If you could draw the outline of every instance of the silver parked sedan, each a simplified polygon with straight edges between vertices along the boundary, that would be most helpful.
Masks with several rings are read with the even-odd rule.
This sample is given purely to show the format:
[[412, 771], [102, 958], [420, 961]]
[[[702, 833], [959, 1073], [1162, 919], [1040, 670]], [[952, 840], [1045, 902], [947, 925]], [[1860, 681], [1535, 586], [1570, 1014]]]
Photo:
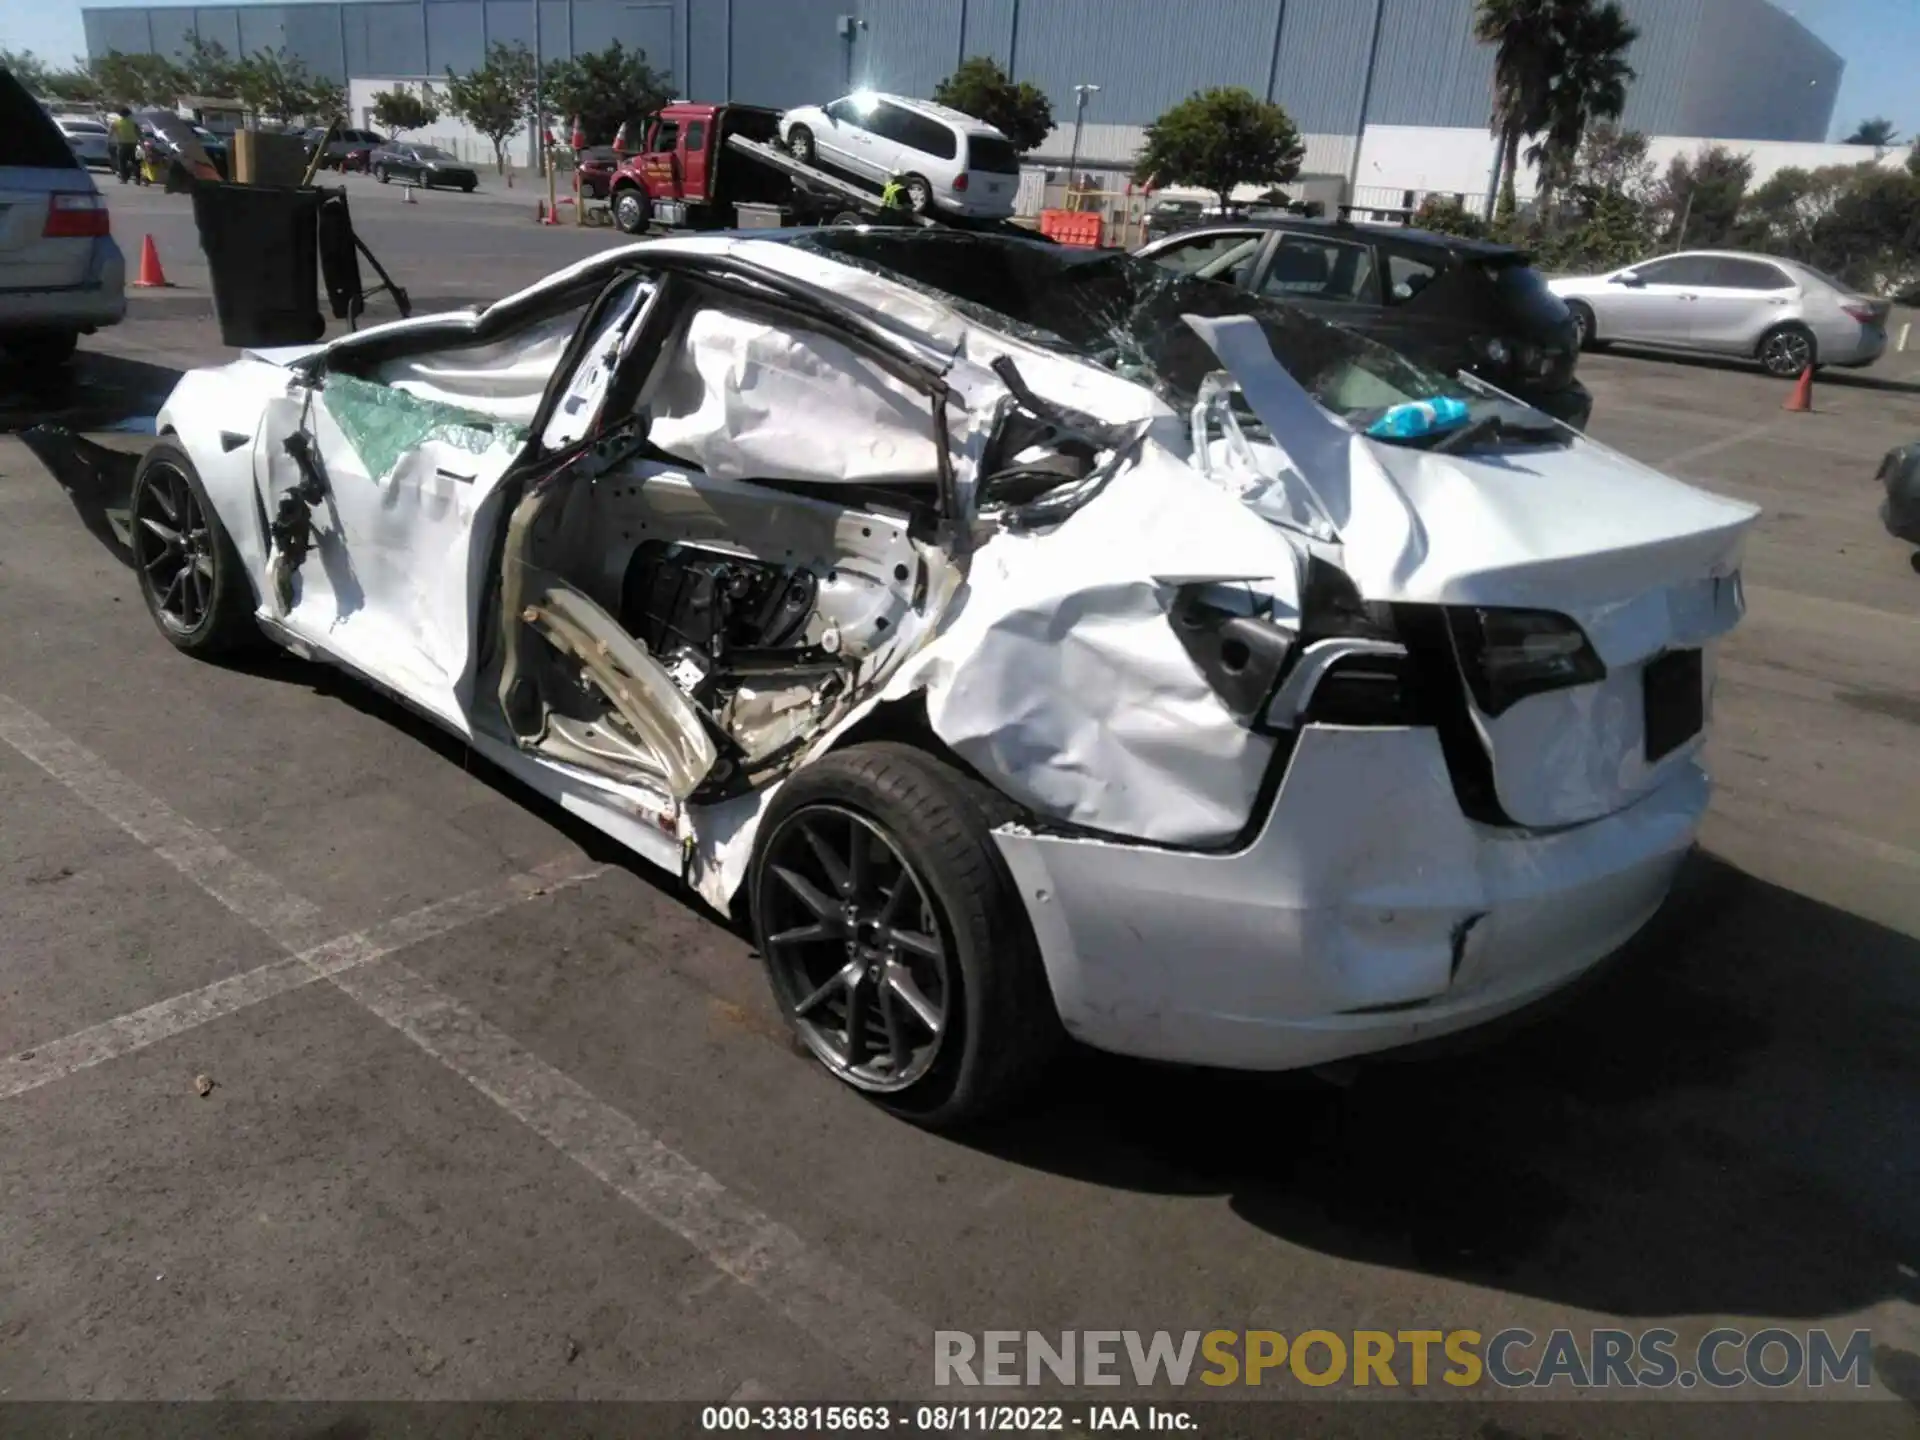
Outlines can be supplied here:
[[1798, 262], [1774, 257], [1719, 251], [1696, 251], [1664, 256], [1601, 275], [1555, 278], [1551, 290], [1568, 304], [1587, 346], [1617, 341], [1752, 357], [1777, 377], [1795, 377], [1810, 365], [1866, 366], [1879, 357], [1885, 348], [1889, 301], [1862, 296], [1835, 279]]

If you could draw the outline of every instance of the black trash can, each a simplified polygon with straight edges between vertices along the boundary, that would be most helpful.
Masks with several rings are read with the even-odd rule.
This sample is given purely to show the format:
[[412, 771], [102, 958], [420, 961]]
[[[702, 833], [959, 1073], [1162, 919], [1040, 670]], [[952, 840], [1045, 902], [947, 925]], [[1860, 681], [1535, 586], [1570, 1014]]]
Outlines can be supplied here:
[[208, 259], [216, 312], [225, 344], [240, 347], [308, 344], [323, 337], [326, 322], [319, 308], [317, 218], [321, 192], [311, 187], [278, 187], [202, 182], [194, 186], [194, 212], [202, 247]]

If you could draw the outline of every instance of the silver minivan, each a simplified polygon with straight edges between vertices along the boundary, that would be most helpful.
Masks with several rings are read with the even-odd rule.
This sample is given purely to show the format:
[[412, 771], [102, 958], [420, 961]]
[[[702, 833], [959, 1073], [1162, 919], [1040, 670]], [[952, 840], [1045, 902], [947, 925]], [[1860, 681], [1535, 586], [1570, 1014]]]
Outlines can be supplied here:
[[1871, 364], [1885, 350], [1889, 302], [1860, 295], [1841, 282], [1801, 263], [1777, 257], [1728, 251], [1695, 251], [1662, 256], [1599, 275], [1556, 278], [1549, 288], [1565, 302], [1588, 347], [1615, 341], [1754, 358], [1772, 375], [1790, 378], [1815, 365], [1855, 367]]
[[107, 207], [91, 176], [52, 119], [8, 71], [0, 70], [0, 347], [15, 361], [31, 366], [58, 364], [72, 356], [79, 335], [117, 323], [125, 316], [124, 259], [110, 233]]
[[826, 166], [880, 185], [899, 175], [909, 208], [920, 214], [936, 209], [967, 217], [995, 219], [1012, 215], [1019, 187], [1019, 162], [1013, 144], [996, 127], [948, 107], [902, 96], [860, 92], [829, 103], [786, 111], [780, 119], [780, 137], [797, 159]]

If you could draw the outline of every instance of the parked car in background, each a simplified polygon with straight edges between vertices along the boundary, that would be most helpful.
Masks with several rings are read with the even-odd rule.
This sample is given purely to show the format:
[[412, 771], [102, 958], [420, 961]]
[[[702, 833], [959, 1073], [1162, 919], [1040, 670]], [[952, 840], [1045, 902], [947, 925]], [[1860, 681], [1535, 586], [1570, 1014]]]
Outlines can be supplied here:
[[800, 107], [781, 115], [779, 137], [797, 160], [826, 167], [881, 187], [898, 174], [910, 209], [923, 215], [934, 208], [965, 217], [1004, 218], [1013, 212], [1019, 186], [1019, 159], [1009, 139], [997, 129], [961, 112], [928, 101], [862, 91], [821, 106]]
[[396, 178], [423, 187], [456, 187], [469, 194], [477, 188], [478, 174], [471, 165], [439, 147], [428, 144], [391, 143], [374, 148], [368, 162], [374, 177], [384, 184]]
[[1695, 251], [1663, 256], [1599, 275], [1556, 278], [1549, 287], [1568, 304], [1585, 346], [1617, 341], [1754, 358], [1771, 374], [1788, 379], [1820, 365], [1868, 366], [1884, 352], [1889, 301], [1861, 295], [1846, 284], [1800, 263], [1776, 257], [1729, 251]]
[[328, 140], [326, 127], [313, 127], [304, 132], [303, 140], [309, 162], [324, 139], [326, 144], [325, 156], [321, 164], [322, 169], [344, 170], [349, 156], [356, 150], [371, 151], [389, 143], [388, 138], [371, 130], [336, 128]]
[[89, 173], [56, 123], [8, 72], [0, 68], [0, 348], [13, 360], [34, 368], [62, 363], [73, 354], [79, 335], [118, 323], [125, 315], [124, 259], [110, 232], [107, 206]]
[[54, 123], [82, 164], [88, 168], [112, 169], [113, 163], [107, 124], [94, 118], [57, 116]]
[[576, 159], [581, 195], [596, 202], [609, 199], [613, 177], [621, 159], [611, 146], [586, 147], [578, 152]]
[[1194, 199], [1167, 198], [1157, 201], [1147, 210], [1142, 222], [1142, 242], [1151, 241], [1199, 225], [1206, 216], [1208, 209], [1201, 200]]
[[1443, 373], [1471, 372], [1549, 415], [1583, 429], [1591, 415], [1592, 397], [1575, 375], [1579, 339], [1572, 318], [1519, 248], [1396, 226], [1269, 216], [1249, 218], [1199, 226], [1142, 246], [1137, 253], [1169, 269], [1223, 282], [1292, 304], [1366, 334]]

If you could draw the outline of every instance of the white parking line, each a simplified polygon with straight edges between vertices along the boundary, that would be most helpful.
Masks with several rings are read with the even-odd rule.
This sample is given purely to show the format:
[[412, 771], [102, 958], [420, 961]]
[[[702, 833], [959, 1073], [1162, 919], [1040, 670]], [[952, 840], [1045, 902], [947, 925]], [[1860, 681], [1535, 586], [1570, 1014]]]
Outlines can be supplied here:
[[1780, 422], [1776, 420], [1761, 425], [1746, 427], [1732, 434], [1679, 451], [1662, 459], [1655, 468], [1672, 469], [1761, 438], [1774, 429]]
[[0, 1100], [20, 1095], [76, 1072], [131, 1053], [236, 1012], [498, 914], [526, 900], [582, 883], [606, 872], [603, 865], [582, 871], [570, 862], [555, 863], [423, 908], [154, 1004], [0, 1060]]
[[[900, 1397], [921, 1392], [928, 1382], [931, 1328], [833, 1262], [813, 1252], [799, 1236], [752, 1206], [634, 1122], [395, 959], [368, 966], [351, 936], [330, 943], [317, 940], [318, 908], [235, 855], [224, 845], [16, 701], [0, 693], [0, 737], [236, 914], [280, 943], [293, 959], [315, 949], [329, 954], [312, 962], [333, 985], [404, 1035], [660, 1225], [677, 1234], [720, 1270], [760, 1294], [819, 1344], [877, 1383], [879, 1393]], [[413, 916], [394, 923], [427, 924]]]

